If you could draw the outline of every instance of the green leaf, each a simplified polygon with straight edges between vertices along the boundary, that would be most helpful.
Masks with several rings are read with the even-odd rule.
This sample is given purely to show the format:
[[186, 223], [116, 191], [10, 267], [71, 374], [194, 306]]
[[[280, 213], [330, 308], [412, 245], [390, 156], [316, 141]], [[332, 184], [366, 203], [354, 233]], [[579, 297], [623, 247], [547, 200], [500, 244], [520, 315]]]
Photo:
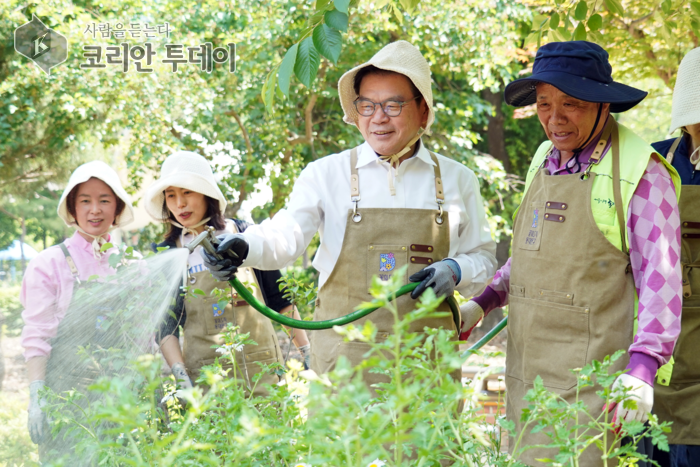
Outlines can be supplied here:
[[297, 77], [305, 86], [310, 87], [316, 75], [320, 62], [320, 56], [314, 45], [313, 41], [311, 37], [308, 37], [299, 43], [294, 71]]
[[700, 18], [700, 2], [695, 1], [691, 1], [690, 4], [691, 8], [694, 13], [694, 15]]
[[375, 7], [378, 9], [380, 9], [387, 5], [391, 0], [377, 0], [379, 1], [375, 2]]
[[263, 100], [267, 111], [270, 115], [274, 113], [274, 103], [275, 91], [277, 87], [277, 73], [279, 65], [270, 71], [263, 86], [262, 93]]
[[346, 32], [348, 25], [348, 15], [337, 10], [332, 10], [325, 13], [324, 20], [327, 25], [340, 31]]
[[166, 247], [157, 247], [157, 252], [160, 252], [169, 250], [171, 248], [168, 246], [164, 246]]
[[117, 254], [111, 254], [108, 259], [109, 266], [112, 268], [115, 268], [120, 264], [121, 260], [121, 255]]
[[601, 15], [596, 13], [590, 17], [587, 23], [589, 30], [594, 31], [598, 31], [602, 26], [603, 21]]
[[106, 251], [107, 250], [111, 248], [113, 248], [113, 244], [109, 242], [103, 244], [100, 250], [101, 253]]
[[420, 0], [399, 0], [400, 3], [403, 8], [408, 14], [412, 14], [415, 8], [420, 2]]
[[195, 288], [192, 293], [195, 295], [205, 296], [206, 295], [205, 292], [198, 288]]
[[98, 275], [92, 275], [87, 278], [87, 282], [90, 282], [98, 280], [101, 277]]
[[286, 98], [289, 93], [290, 80], [293, 73], [297, 54], [298, 44], [295, 44], [288, 49], [280, 65], [278, 73], [278, 84], [279, 88]]
[[619, 16], [623, 16], [624, 14], [624, 10], [620, 2], [620, 0], [604, 0], [606, 7], [610, 12]]
[[662, 12], [663, 11], [665, 15], [670, 15], [672, 10], [672, 4], [670, 0], [666, 0], [661, 3]]
[[333, 3], [336, 9], [337, 10], [343, 13], [347, 14], [350, 1], [351, 0], [333, 0]]
[[570, 31], [565, 27], [561, 27], [557, 29], [558, 33], [560, 34], [564, 41], [567, 41], [572, 40], [572, 36], [571, 31]]
[[549, 23], [549, 28], [553, 30], [557, 28], [559, 26], [560, 18], [559, 14], [556, 12], [554, 12], [551, 17]]
[[328, 8], [325, 8], [330, 4], [330, 0], [316, 0], [315, 9], [318, 11], [324, 11]]
[[574, 14], [574, 18], [579, 21], [581, 21], [585, 20], [588, 11], [588, 7], [585, 0], [580, 0], [577, 5]]
[[313, 36], [313, 44], [319, 52], [335, 64], [339, 58], [342, 46], [342, 37], [339, 31], [330, 27], [325, 24], [322, 24], [314, 29]]
[[573, 34], [573, 40], [586, 40], [587, 35], [584, 23], [582, 21], [576, 28]]
[[533, 19], [532, 28], [530, 28], [534, 31], [535, 30], [539, 30], [546, 22], [550, 20], [549, 16], [543, 15], [535, 15]]

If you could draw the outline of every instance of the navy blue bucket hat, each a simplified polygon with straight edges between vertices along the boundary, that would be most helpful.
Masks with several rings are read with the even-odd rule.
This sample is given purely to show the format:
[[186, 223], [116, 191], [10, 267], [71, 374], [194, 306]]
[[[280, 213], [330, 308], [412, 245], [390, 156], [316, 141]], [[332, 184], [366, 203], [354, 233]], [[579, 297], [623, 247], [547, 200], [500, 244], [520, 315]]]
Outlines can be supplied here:
[[546, 83], [573, 97], [585, 101], [597, 103], [610, 103], [610, 112], [617, 113], [627, 111], [643, 100], [648, 93], [612, 80], [612, 68], [608, 60], [608, 53], [601, 47], [588, 41], [570, 41], [568, 42], [554, 42], [543, 45], [537, 52], [531, 76], [513, 81], [505, 89], [505, 100], [508, 104], [516, 107], [529, 105], [536, 102], [536, 92], [535, 87], [537, 83]]

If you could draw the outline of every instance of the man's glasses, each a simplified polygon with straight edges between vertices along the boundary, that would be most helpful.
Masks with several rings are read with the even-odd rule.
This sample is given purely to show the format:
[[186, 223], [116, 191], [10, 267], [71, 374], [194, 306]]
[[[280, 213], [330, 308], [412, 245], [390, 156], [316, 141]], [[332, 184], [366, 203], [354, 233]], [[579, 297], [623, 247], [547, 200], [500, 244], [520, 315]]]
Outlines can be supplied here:
[[390, 117], [395, 117], [400, 115], [403, 107], [410, 102], [422, 96], [417, 96], [407, 101], [402, 101], [388, 100], [378, 103], [372, 101], [367, 99], [355, 99], [354, 104], [356, 109], [359, 114], [366, 117], [372, 116], [375, 112], [377, 106], [381, 106], [385, 114]]

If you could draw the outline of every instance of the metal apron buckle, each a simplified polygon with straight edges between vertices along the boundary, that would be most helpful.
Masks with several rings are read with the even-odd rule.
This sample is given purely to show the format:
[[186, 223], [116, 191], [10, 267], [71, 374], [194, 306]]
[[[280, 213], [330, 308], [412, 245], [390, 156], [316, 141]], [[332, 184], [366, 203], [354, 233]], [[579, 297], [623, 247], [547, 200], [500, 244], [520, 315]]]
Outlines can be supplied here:
[[358, 211], [357, 213], [358, 202], [362, 199], [360, 198], [362, 197], [358, 196], [356, 197], [352, 197], [351, 199], [354, 204], [352, 220], [357, 223], [361, 222], [362, 216]]
[[442, 225], [443, 223], [443, 211], [442, 204], [444, 204], [444, 200], [436, 199], [437, 205], [438, 203], [439, 212], [436, 216], [435, 220], [438, 225]]

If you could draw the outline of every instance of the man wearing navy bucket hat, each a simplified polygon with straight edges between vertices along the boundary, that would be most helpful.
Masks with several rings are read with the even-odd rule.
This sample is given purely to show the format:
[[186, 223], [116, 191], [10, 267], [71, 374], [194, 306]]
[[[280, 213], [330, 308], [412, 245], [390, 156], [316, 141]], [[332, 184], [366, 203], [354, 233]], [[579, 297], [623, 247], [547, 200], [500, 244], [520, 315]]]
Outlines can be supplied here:
[[[515, 106], [537, 105], [537, 114], [548, 138], [538, 149], [528, 171], [523, 199], [514, 220], [512, 257], [496, 275], [490, 286], [466, 305], [464, 330], [474, 326], [486, 312], [509, 304], [509, 316], [506, 370], [507, 398], [507, 418], [516, 424], [516, 435], [523, 431], [520, 447], [549, 444], [544, 432], [533, 434], [519, 420], [528, 403], [522, 400], [538, 375], [545, 385], [570, 403], [582, 399], [592, 416], [607, 410], [617, 419], [646, 421], [653, 404], [653, 383], [658, 368], [669, 360], [679, 333], [681, 309], [680, 221], [677, 201], [681, 183], [675, 170], [647, 143], [613, 118], [611, 114], [627, 111], [645, 98], [646, 92], [613, 81], [607, 52], [596, 44], [583, 41], [548, 43], [538, 50], [531, 76], [511, 82], [505, 89], [506, 103]], [[599, 387], [576, 389], [576, 376], [571, 371], [622, 349], [628, 352], [614, 363], [612, 371], [629, 370], [614, 382], [615, 388], [626, 387], [630, 398], [637, 402], [636, 408], [605, 407], [596, 393]], [[523, 452], [519, 460], [529, 465], [543, 465], [535, 459], [555, 457], [554, 449], [536, 447]], [[600, 449], [593, 445], [584, 452], [578, 466], [603, 466]]]

